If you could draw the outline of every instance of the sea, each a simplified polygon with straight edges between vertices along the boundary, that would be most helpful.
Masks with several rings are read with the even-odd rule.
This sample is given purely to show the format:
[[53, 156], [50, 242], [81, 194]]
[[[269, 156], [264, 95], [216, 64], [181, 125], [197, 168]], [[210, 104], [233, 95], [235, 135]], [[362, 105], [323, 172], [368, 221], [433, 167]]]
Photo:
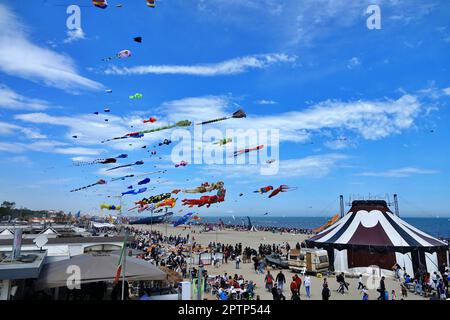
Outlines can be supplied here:
[[[286, 227], [306, 229], [314, 229], [321, 226], [331, 218], [327, 217], [301, 217], [263, 216], [249, 216], [253, 225], [257, 226], [278, 227]], [[413, 217], [400, 217], [405, 221], [415, 227], [435, 237], [450, 239], [450, 218]], [[243, 224], [247, 225], [248, 221], [246, 216], [235, 216], [234, 220], [232, 216], [204, 216], [204, 221], [215, 223], [221, 220], [227, 224]]]

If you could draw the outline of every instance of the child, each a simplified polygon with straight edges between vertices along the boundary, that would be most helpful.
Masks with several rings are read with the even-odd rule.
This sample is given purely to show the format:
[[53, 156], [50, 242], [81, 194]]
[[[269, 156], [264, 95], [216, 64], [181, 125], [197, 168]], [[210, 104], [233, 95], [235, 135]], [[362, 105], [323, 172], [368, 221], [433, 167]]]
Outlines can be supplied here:
[[402, 283], [401, 286], [402, 298], [407, 298], [407, 293], [408, 291], [406, 285]]
[[391, 300], [396, 300], [397, 299], [395, 290], [392, 290], [391, 295]]

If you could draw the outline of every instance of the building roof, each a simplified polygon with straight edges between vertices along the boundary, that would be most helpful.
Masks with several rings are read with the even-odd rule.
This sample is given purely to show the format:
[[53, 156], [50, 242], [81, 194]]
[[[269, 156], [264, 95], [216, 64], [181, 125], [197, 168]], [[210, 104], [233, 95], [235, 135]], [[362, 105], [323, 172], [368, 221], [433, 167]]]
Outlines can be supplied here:
[[[62, 287], [67, 285], [68, 277], [67, 271], [69, 267], [79, 267], [80, 273], [80, 284], [101, 281], [113, 281], [115, 277], [119, 259], [119, 255], [107, 253], [96, 253], [94, 254], [86, 254], [78, 255], [62, 261], [51, 262], [45, 265], [39, 278], [35, 284], [37, 290], [48, 288]], [[161, 271], [158, 267], [147, 261], [127, 256], [124, 268], [125, 278], [128, 280], [137, 280], [166, 280], [167, 276], [165, 272]]]
[[[68, 238], [64, 237], [60, 238], [49, 238], [47, 244], [48, 245], [68, 244], [85, 243], [93, 243], [116, 242], [124, 242], [124, 236], [102, 237], [97, 237], [91, 236], [93, 237], [78, 237]], [[6, 246], [8, 245], [13, 246], [13, 239], [0, 239], [0, 246]], [[34, 244], [33, 239], [26, 239], [25, 237], [22, 241], [22, 245]], [[133, 240], [129, 238], [130, 242]]]
[[11, 252], [2, 253], [0, 256], [0, 280], [28, 279], [34, 279], [38, 277], [43, 266], [43, 262], [45, 258], [47, 253], [45, 250], [41, 251], [35, 250], [37, 251], [22, 251], [20, 257], [12, 261], [11, 260]]

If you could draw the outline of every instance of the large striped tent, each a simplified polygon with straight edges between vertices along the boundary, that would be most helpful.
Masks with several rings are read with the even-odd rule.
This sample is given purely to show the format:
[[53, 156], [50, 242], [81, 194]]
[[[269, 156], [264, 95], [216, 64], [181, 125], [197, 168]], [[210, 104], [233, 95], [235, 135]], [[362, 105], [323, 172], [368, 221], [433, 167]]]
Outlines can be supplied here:
[[386, 275], [392, 275], [392, 268], [397, 262], [402, 268], [406, 267], [406, 272], [411, 275], [415, 274], [419, 271], [425, 271], [432, 272], [437, 270], [444, 264], [448, 266], [448, 244], [429, 235], [419, 230], [401, 219], [390, 210], [385, 201], [377, 200], [361, 200], [352, 202], [352, 207], [346, 215], [332, 225], [306, 241], [308, 247], [324, 248], [328, 251], [329, 259], [335, 271], [350, 273], [369, 273], [373, 266], [377, 266]]

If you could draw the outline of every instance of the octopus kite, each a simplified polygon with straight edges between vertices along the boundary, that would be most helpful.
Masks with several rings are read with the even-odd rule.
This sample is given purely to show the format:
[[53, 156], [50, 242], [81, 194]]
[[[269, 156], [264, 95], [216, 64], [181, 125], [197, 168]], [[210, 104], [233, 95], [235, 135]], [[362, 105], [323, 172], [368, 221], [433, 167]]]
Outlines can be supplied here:
[[294, 187], [290, 187], [286, 185], [280, 185], [279, 187], [273, 190], [271, 194], [270, 194], [268, 198], [271, 198], [277, 195], [281, 192], [285, 192], [297, 189]]
[[223, 202], [225, 199], [225, 195], [226, 191], [225, 189], [222, 189], [218, 190], [217, 195], [211, 196], [203, 196], [198, 199], [183, 199], [182, 201], [182, 205], [186, 205], [190, 207], [196, 206], [201, 207], [205, 205], [208, 209], [212, 204]]

